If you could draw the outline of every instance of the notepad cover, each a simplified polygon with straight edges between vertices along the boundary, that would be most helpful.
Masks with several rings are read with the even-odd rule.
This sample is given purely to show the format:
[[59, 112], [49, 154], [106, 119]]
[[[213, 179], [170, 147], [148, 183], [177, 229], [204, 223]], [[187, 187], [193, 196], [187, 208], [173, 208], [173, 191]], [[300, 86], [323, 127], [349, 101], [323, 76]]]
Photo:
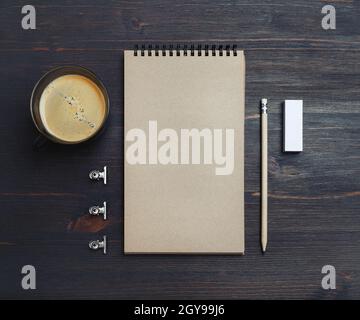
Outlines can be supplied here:
[[[149, 147], [147, 147], [147, 164], [129, 164], [126, 158], [126, 153], [132, 142], [124, 140], [124, 253], [229, 254], [243, 254], [245, 246], [244, 233], [244, 119], [245, 97], [245, 60], [243, 51], [236, 51], [237, 55], [221, 55], [217, 51], [215, 56], [195, 55], [170, 56], [168, 51], [165, 56], [150, 55], [136, 55], [130, 50], [124, 52], [124, 137], [132, 128], [139, 128], [148, 133], [149, 121], [156, 121], [158, 131], [165, 128], [172, 128], [178, 133], [183, 129], [222, 129], [234, 129], [235, 134], [234, 153], [234, 169], [231, 175], [215, 175], [216, 164], [180, 164], [148, 164]], [[159, 149], [163, 142], [158, 142]]]

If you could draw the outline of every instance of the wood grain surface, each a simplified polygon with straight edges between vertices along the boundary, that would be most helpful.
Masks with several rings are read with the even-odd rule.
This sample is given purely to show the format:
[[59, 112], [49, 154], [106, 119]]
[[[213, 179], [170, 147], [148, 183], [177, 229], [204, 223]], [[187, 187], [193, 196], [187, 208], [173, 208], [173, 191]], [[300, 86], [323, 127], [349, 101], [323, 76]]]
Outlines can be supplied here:
[[[37, 9], [37, 30], [22, 30], [21, 25], [23, 1], [2, 0], [0, 4], [0, 162], [1, 166], [0, 199], [0, 299], [67, 298], [96, 299], [102, 298], [221, 299], [360, 299], [360, 135], [360, 10], [358, 1], [283, 0], [267, 1], [250, 0], [146, 1], [30, 1]], [[247, 66], [246, 85], [246, 256], [162, 256], [148, 255], [123, 256], [123, 50], [132, 48], [136, 44], [155, 44], [235, 44], [246, 51]], [[102, 79], [110, 94], [111, 112], [107, 129], [101, 137], [91, 143], [72, 147], [50, 144], [38, 151], [32, 150], [32, 144], [37, 135], [29, 110], [29, 100], [36, 81], [51, 67], [76, 63], [91, 69]], [[260, 133], [259, 100], [262, 96], [269, 98], [269, 241], [267, 254], [261, 255], [259, 234], [260, 222]], [[297, 154], [282, 154], [282, 120], [281, 103], [286, 99], [304, 99], [304, 152]], [[330, 2], [337, 8], [337, 30], [326, 31], [321, 28], [321, 8]], [[21, 267], [27, 264], [35, 265], [37, 272], [37, 289], [25, 291], [21, 287]], [[326, 291], [321, 288], [322, 266], [332, 264], [337, 270], [337, 290]], [[87, 216], [88, 207], [106, 200], [109, 205], [109, 222]], [[88, 181], [88, 171], [105, 166], [109, 167], [109, 182], [106, 186]], [[106, 235], [109, 239], [109, 255], [88, 250], [88, 241]]]

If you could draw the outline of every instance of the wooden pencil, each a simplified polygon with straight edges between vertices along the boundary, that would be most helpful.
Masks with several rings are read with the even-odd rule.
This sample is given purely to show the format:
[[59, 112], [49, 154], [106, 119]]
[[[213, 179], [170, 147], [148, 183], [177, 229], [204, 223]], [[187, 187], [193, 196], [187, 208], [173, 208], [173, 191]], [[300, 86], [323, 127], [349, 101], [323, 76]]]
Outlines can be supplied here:
[[267, 247], [268, 237], [268, 126], [267, 103], [267, 99], [262, 99], [261, 102], [261, 247], [263, 252], [265, 252]]

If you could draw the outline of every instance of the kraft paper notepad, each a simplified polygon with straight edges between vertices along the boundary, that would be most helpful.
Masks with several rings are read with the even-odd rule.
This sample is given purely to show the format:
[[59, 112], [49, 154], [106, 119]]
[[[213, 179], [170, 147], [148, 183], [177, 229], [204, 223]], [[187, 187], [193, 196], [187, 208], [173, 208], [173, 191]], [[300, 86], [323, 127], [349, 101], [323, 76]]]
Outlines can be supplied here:
[[217, 50], [137, 50], [124, 52], [124, 98], [125, 102], [124, 183], [124, 253], [225, 254], [244, 254], [244, 123], [245, 93], [245, 61], [243, 51], [233, 50]]

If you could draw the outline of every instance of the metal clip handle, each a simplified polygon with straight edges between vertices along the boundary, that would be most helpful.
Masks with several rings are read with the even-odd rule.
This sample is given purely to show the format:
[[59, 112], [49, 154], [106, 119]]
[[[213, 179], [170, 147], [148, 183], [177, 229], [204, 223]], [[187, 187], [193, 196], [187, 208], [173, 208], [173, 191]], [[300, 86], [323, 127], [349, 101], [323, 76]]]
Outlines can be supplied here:
[[93, 206], [89, 208], [89, 214], [95, 216], [103, 215], [103, 219], [106, 220], [107, 218], [107, 206], [106, 202], [103, 202], [103, 207], [97, 206]]
[[103, 254], [106, 254], [107, 252], [107, 240], [106, 236], [103, 236], [103, 240], [94, 240], [89, 242], [89, 248], [96, 251], [96, 250], [103, 249]]
[[96, 180], [97, 181], [101, 179], [103, 179], [104, 184], [107, 184], [107, 168], [105, 165], [103, 171], [96, 170], [92, 170], [89, 174], [89, 178], [92, 180]]

